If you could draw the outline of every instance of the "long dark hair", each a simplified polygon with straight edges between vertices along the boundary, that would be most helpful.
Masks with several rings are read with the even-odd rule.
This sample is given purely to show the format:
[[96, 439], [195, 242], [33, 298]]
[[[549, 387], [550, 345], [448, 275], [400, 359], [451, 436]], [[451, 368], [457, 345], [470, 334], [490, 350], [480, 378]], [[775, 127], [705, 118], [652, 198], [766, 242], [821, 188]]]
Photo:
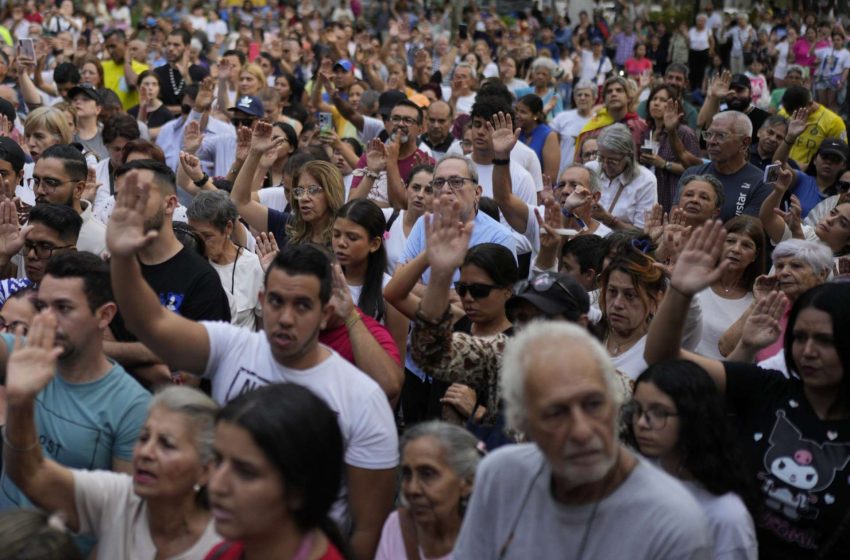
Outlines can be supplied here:
[[766, 266], [766, 256], [767, 250], [765, 233], [760, 220], [751, 216], [741, 215], [733, 218], [724, 223], [724, 227], [728, 233], [738, 233], [748, 236], [754, 243], [756, 250], [756, 254], [754, 260], [745, 270], [742, 278], [748, 291], [752, 289], [756, 279], [765, 272]]
[[[671, 360], [652, 365], [639, 376], [635, 383], [635, 393], [640, 383], [652, 383], [674, 402], [678, 413], [679, 429], [676, 450], [681, 458], [681, 467], [694, 477], [696, 481], [711, 493], [718, 496], [731, 492], [738, 494], [745, 503], [750, 512], [755, 512], [758, 503], [752, 480], [744, 466], [743, 455], [732, 427], [727, 418], [723, 399], [712, 379], [701, 366], [686, 360]], [[631, 418], [626, 418], [626, 439], [638, 450]]]
[[830, 411], [839, 410], [843, 407], [850, 409], [850, 346], [847, 342], [850, 338], [850, 284], [844, 282], [823, 284], [810, 289], [796, 299], [789, 315], [787, 326], [784, 335], [784, 354], [789, 370], [797, 371], [798, 369], [793, 357], [792, 347], [794, 338], [794, 328], [800, 313], [804, 310], [810, 308], [826, 313], [830, 316], [832, 323], [834, 346], [842, 365], [843, 375], [838, 387], [835, 400], [830, 406]]
[[217, 415], [216, 423], [227, 422], [245, 430], [278, 472], [287, 495], [295, 497], [297, 505], [289, 504], [289, 512], [301, 530], [321, 529], [343, 554], [347, 547], [342, 540], [338, 529], [328, 516], [331, 507], [337, 498], [343, 475], [343, 440], [336, 415], [324, 401], [309, 390], [297, 384], [281, 383], [261, 387], [241, 395], [227, 404]]
[[[646, 120], [650, 130], [655, 130], [655, 120], [649, 113], [649, 106], [653, 98], [659, 91], [663, 90], [667, 91], [669, 97], [681, 103], [681, 92], [677, 87], [669, 85], [665, 83], [662, 83], [655, 86], [651, 89], [646, 101], [647, 120]], [[679, 123], [683, 123], [684, 117], [681, 117]]]
[[488, 275], [495, 286], [502, 288], [512, 287], [518, 279], [519, 274], [517, 263], [511, 252], [501, 244], [493, 243], [482, 243], [471, 248], [465, 256], [462, 267], [473, 265], [479, 268]]
[[381, 239], [380, 247], [369, 254], [364, 282], [357, 305], [363, 312], [379, 321], [384, 317], [386, 311], [383, 295], [383, 277], [387, 267], [388, 258], [383, 241], [383, 236], [386, 230], [386, 219], [382, 210], [372, 200], [362, 199], [354, 199], [342, 206], [335, 217], [348, 219], [365, 229], [370, 240], [377, 238]]

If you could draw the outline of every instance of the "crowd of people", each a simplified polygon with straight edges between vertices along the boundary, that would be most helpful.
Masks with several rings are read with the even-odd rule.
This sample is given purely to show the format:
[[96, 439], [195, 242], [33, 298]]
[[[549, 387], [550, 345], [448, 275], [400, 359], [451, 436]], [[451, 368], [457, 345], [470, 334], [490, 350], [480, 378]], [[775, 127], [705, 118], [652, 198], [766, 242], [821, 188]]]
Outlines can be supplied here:
[[616, 0], [612, 8], [590, 3], [575, 22], [546, 1], [508, 14], [488, 5], [393, 0], [210, 1], [11, 0], [0, 7], [0, 414], [3, 453], [0, 480], [0, 558], [172, 560], [445, 560], [553, 558], [782, 559], [850, 557], [850, 177], [847, 11], [838, 1], [685, 9]]

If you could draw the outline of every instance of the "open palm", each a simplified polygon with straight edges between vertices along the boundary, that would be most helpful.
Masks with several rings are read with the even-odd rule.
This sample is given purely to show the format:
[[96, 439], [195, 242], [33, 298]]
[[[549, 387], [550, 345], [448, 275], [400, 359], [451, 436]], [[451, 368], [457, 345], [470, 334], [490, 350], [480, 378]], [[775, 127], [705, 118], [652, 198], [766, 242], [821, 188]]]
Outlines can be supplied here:
[[775, 291], [758, 301], [744, 324], [742, 335], [742, 342], [749, 347], [761, 349], [768, 347], [776, 341], [782, 332], [780, 320], [788, 304], [787, 297], [781, 292]]
[[55, 347], [56, 319], [50, 311], [42, 311], [33, 319], [26, 341], [16, 333], [15, 343], [6, 368], [6, 399], [12, 405], [32, 400], [49, 382], [55, 374], [57, 360], [63, 349]]
[[149, 197], [150, 188], [156, 188], [149, 184], [140, 184], [138, 172], [132, 171], [126, 177], [123, 187], [118, 194], [113, 212], [108, 224], [106, 237], [108, 249], [111, 255], [118, 257], [127, 257], [135, 254], [149, 243], [159, 234], [155, 231], [145, 232], [145, 210]]
[[472, 222], [461, 224], [459, 202], [450, 203], [440, 199], [434, 201], [434, 213], [425, 217], [425, 224], [428, 261], [433, 272], [441, 272], [451, 274], [462, 265], [468, 248], [473, 226]]
[[718, 264], [726, 236], [726, 232], [721, 221], [713, 221], [705, 224], [693, 232], [677, 260], [671, 279], [671, 287], [683, 294], [692, 296], [708, 287], [721, 276], [727, 265], [725, 261]]
[[19, 253], [23, 246], [28, 232], [31, 228], [27, 226], [23, 228], [19, 225], [17, 210], [13, 201], [7, 198], [0, 203], [0, 254], [4, 255], [10, 258]]

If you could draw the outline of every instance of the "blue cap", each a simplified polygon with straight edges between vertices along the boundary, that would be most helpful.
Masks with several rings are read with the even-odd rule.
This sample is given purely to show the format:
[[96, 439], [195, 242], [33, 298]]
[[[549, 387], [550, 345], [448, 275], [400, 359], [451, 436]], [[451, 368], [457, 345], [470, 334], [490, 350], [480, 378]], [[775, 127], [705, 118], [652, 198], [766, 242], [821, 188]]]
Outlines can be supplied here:
[[239, 98], [236, 105], [228, 110], [231, 111], [240, 111], [254, 117], [261, 118], [265, 116], [265, 113], [263, 105], [259, 97], [246, 95]]
[[342, 68], [346, 72], [350, 72], [354, 69], [354, 64], [350, 60], [346, 59], [340, 59], [334, 64], [333, 69], [334, 71], [338, 67]]

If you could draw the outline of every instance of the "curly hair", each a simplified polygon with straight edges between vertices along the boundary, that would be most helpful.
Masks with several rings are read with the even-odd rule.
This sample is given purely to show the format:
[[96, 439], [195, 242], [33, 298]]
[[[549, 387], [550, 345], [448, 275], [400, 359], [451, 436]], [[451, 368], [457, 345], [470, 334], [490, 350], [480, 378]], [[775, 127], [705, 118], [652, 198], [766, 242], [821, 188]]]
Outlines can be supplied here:
[[[686, 360], [669, 360], [652, 365], [638, 377], [635, 383], [635, 393], [641, 383], [651, 383], [674, 402], [678, 414], [679, 432], [675, 449], [681, 457], [681, 467], [709, 492], [717, 496], [732, 492], [739, 494], [750, 512], [757, 512], [758, 502], [752, 480], [744, 466], [745, 462], [735, 433], [726, 413], [723, 398], [709, 374], [697, 364]], [[625, 441], [638, 450], [631, 418], [625, 418]]]

